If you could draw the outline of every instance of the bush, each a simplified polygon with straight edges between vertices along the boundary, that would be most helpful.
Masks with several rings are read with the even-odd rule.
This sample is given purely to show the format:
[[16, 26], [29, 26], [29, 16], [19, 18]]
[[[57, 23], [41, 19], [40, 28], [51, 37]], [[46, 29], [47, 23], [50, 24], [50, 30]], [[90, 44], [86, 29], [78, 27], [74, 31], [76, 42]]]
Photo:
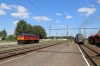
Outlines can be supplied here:
[[7, 41], [16, 41], [16, 36], [14, 35], [10, 35], [7, 37]]

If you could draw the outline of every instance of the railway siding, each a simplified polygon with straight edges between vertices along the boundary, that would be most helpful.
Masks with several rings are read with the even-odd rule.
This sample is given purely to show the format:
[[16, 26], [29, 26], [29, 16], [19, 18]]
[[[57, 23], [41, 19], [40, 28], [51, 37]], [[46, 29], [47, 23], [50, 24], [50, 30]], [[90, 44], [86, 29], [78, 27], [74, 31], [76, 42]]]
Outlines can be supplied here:
[[90, 60], [92, 61], [88, 63], [92, 66], [99, 66], [100, 64], [100, 49], [96, 47], [90, 46], [92, 45], [84, 44], [86, 45], [81, 45], [79, 46], [83, 49], [87, 56], [86, 57], [88, 60], [89, 62]]
[[20, 54], [28, 52], [35, 50], [36, 50], [48, 47], [56, 45], [63, 43], [64, 42], [56, 42], [58, 43], [46, 44], [34, 46], [35, 45], [30, 46], [32, 45], [26, 46], [19, 47], [21, 46], [19, 46], [10, 48], [4, 49], [1, 51], [0, 52], [0, 59], [2, 59], [8, 57], [14, 56]]

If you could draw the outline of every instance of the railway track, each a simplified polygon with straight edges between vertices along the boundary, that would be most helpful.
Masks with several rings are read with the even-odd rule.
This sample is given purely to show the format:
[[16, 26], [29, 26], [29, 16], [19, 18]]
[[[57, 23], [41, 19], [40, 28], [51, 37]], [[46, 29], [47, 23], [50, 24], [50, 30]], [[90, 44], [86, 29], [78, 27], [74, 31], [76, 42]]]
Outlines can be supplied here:
[[[50, 44], [52, 43], [42, 45], [34, 46], [28, 45], [30, 46], [23, 46], [21, 47], [17, 46], [16, 48], [12, 48], [8, 50], [4, 50], [0, 51], [0, 58], [1, 60], [7, 58], [12, 57], [18, 55], [24, 54], [28, 52], [35, 51], [33, 50], [38, 50], [44, 48], [56, 45], [63, 43], [64, 42], [56, 42], [58, 43], [54, 43]], [[12, 45], [11, 47], [13, 47]], [[3, 50], [3, 47], [2, 48]], [[5, 47], [4, 46], [4, 48], [5, 48]]]
[[91, 66], [100, 66], [100, 49], [87, 44], [83, 45], [79, 45], [81, 48], [84, 54], [90, 65]]

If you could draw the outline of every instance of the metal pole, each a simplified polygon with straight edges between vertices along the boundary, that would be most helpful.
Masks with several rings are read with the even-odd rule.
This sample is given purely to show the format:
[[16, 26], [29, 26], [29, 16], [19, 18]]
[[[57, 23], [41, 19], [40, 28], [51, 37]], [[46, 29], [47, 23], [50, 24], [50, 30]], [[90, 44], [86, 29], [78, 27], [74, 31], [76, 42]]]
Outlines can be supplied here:
[[81, 28], [79, 28], [79, 32], [81, 35]]
[[85, 29], [87, 28], [84, 28], [84, 40], [85, 38]]
[[51, 38], [51, 25], [49, 25], [49, 37], [51, 40], [50, 36]]
[[72, 41], [72, 31], [71, 33], [71, 43]]
[[58, 41], [57, 35], [57, 31], [56, 34], [56, 38]]
[[84, 28], [84, 43], [85, 41], [85, 29], [87, 28]]
[[67, 46], [68, 44], [68, 24], [67, 26]]

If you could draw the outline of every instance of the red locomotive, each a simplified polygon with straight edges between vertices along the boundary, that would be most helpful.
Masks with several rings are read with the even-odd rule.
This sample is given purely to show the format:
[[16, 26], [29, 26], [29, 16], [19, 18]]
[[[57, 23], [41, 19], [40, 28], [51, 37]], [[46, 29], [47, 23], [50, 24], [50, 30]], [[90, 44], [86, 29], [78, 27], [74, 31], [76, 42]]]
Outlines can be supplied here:
[[89, 36], [88, 39], [89, 43], [92, 44], [100, 45], [100, 33], [97, 33], [97, 34]]
[[17, 35], [17, 40], [18, 44], [19, 44], [32, 43], [38, 43], [39, 41], [39, 36], [34, 34], [28, 34], [22, 33]]

